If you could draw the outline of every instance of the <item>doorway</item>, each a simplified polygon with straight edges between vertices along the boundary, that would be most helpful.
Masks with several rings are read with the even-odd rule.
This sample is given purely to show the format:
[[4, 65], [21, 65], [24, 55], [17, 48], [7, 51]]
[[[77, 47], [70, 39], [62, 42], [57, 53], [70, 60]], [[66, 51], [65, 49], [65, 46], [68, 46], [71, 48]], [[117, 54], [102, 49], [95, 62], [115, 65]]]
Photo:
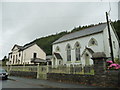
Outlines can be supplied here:
[[90, 58], [89, 54], [86, 53], [85, 56], [85, 66], [91, 65], [90, 64], [90, 60], [89, 62]]

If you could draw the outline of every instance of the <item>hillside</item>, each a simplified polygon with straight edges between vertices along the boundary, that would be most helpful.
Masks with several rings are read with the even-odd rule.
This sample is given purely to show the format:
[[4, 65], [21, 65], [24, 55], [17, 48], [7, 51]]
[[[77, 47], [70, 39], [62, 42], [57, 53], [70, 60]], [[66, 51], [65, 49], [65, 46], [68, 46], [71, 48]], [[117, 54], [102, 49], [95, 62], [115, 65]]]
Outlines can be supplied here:
[[116, 31], [120, 41], [120, 20], [113, 22], [113, 25]]
[[[47, 55], [51, 55], [52, 53], [52, 43], [64, 35], [74, 32], [85, 29], [86, 28], [96, 26], [94, 24], [86, 26], [80, 27], [82, 26], [76, 27], [72, 30], [69, 32], [66, 31], [58, 33], [59, 34], [51, 35], [37, 39], [25, 45], [27, 45], [33, 43], [37, 43], [46, 53]], [[117, 21], [113, 22], [113, 26], [114, 26], [120, 40], [120, 20]], [[100, 24], [95, 24], [98, 25], [103, 23], [98, 23]]]

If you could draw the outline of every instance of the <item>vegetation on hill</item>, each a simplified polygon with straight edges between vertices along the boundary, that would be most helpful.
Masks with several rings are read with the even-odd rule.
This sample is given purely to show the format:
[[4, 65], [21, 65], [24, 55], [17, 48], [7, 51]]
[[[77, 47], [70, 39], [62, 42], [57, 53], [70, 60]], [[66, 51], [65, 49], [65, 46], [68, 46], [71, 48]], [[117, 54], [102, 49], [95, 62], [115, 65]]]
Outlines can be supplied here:
[[6, 62], [9, 61], [7, 57], [8, 56], [4, 56], [4, 58], [2, 60], [2, 66], [6, 66]]
[[53, 35], [48, 36], [37, 39], [25, 45], [33, 44], [31, 43], [36, 43], [38, 45], [45, 51], [47, 55], [51, 55], [52, 53], [52, 43], [64, 35], [68, 34], [66, 33], [68, 32], [60, 32], [60, 33]]
[[113, 22], [112, 22], [115, 29], [119, 38], [120, 41], [120, 20], [117, 21]]
[[[80, 27], [82, 26], [76, 27], [72, 30], [69, 32], [66, 31], [58, 33], [54, 35], [51, 35], [37, 39], [25, 45], [27, 45], [33, 43], [37, 43], [46, 53], [47, 55], [51, 55], [52, 53], [52, 43], [61, 37], [67, 34], [81, 30], [85, 29], [86, 28], [96, 26], [93, 24], [84, 26]], [[113, 26], [114, 26], [120, 40], [120, 20], [117, 21], [113, 22]], [[103, 23], [98, 23], [100, 24], [95, 24], [98, 25]]]

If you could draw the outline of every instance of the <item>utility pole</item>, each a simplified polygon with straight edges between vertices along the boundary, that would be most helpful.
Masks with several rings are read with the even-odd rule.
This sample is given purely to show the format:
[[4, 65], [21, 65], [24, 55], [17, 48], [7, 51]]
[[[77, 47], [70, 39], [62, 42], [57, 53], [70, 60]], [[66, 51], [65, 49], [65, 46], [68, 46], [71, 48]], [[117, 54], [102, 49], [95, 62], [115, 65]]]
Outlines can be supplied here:
[[113, 48], [112, 43], [112, 41], [111, 36], [109, 23], [108, 17], [108, 13], [106, 11], [106, 16], [108, 29], [109, 39], [110, 51], [111, 51], [110, 56], [111, 54], [111, 58], [114, 64], [114, 59], [113, 50], [112, 46]]

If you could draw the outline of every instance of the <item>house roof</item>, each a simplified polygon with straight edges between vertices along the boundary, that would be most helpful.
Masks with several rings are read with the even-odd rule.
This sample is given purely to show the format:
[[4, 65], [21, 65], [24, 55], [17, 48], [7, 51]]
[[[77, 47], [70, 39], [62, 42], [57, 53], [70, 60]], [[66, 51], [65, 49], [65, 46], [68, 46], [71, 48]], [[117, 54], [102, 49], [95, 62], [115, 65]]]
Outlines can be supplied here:
[[22, 49], [23, 50], [24, 50], [36, 44], [37, 43], [31, 43], [33, 44], [24, 45]]
[[18, 49], [22, 49], [23, 47], [19, 45], [15, 44], [12, 49], [13, 50], [16, 46]]
[[51, 55], [47, 55], [46, 58], [46, 60], [49, 60], [53, 58], [53, 56]]
[[26, 49], [34, 45], [35, 44], [37, 43], [31, 43], [33, 44], [24, 45], [22, 48], [22, 50]]
[[106, 28], [107, 24], [105, 23], [98, 25], [91, 27], [90, 27], [86, 29], [81, 30], [79, 31], [68, 34], [62, 37], [56, 41], [52, 43], [54, 44], [66, 41], [78, 38], [89, 35], [101, 32]]
[[92, 55], [94, 52], [91, 48], [88, 48], [86, 47], [83, 52], [82, 55], [86, 52], [87, 49]]
[[61, 55], [58, 53], [54, 53], [55, 57], [58, 59], [62, 59]]
[[48, 62], [46, 60], [39, 58], [33, 58], [31, 61], [31, 62], [36, 63]]
[[37, 43], [31, 43], [33, 44], [23, 45], [25, 46], [20, 46], [16, 44], [14, 46], [12, 49], [13, 51], [14, 47], [17, 47], [19, 50], [20, 51], [24, 50], [30, 47], [35, 44]]

